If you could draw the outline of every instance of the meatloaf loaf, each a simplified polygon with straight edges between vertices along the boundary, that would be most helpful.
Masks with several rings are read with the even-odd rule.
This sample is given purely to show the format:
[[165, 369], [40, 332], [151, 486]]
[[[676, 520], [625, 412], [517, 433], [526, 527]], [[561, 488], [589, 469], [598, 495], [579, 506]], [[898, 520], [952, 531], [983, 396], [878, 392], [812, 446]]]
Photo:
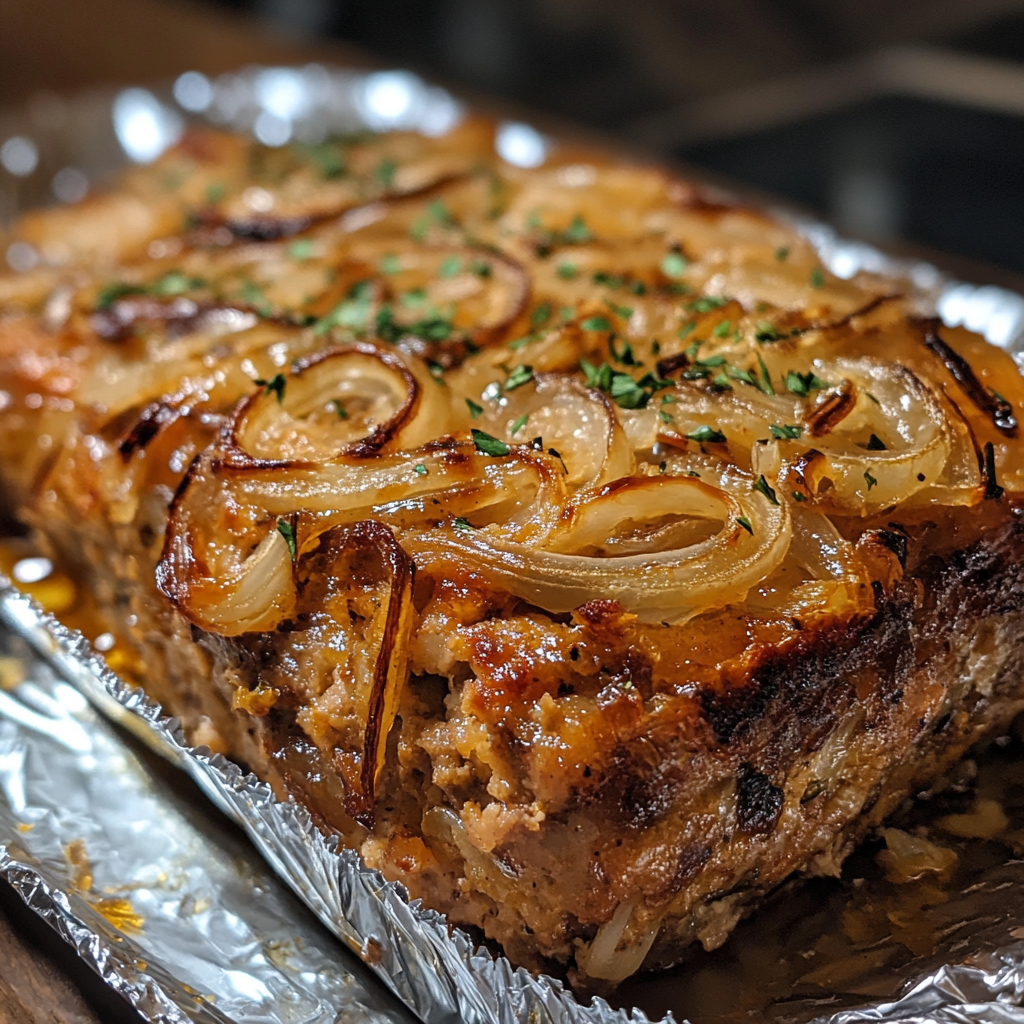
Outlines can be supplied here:
[[926, 316], [899, 281], [833, 277], [808, 241], [784, 222], [661, 170], [565, 147], [529, 171], [497, 158], [492, 124], [468, 120], [445, 136], [369, 135], [269, 148], [227, 133], [195, 128], [168, 154], [77, 205], [29, 214], [10, 233], [39, 255], [34, 269], [0, 276], [0, 464], [5, 500], [90, 593], [101, 626], [116, 636], [122, 671], [182, 719], [192, 740], [236, 757], [414, 896], [499, 945], [514, 962], [599, 987], [675, 961], [692, 941], [716, 947], [762, 894], [795, 872], [835, 873], [850, 850], [907, 796], [1024, 708], [1024, 462], [1015, 411], [1024, 405], [1024, 384], [1009, 354]]

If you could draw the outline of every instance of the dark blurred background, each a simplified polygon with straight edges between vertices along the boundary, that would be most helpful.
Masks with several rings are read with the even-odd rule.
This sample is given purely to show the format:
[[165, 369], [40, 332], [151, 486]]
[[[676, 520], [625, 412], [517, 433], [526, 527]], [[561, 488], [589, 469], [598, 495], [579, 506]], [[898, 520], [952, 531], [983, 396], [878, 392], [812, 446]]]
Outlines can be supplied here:
[[192, 67], [215, 72], [246, 61], [322, 58], [355, 53], [578, 122], [756, 185], [804, 204], [851, 233], [874, 239], [905, 239], [1024, 273], [1024, 0], [368, 0], [4, 0], [0, 5], [0, 106], [29, 80], [38, 87], [69, 88], [84, 80], [144, 80]]

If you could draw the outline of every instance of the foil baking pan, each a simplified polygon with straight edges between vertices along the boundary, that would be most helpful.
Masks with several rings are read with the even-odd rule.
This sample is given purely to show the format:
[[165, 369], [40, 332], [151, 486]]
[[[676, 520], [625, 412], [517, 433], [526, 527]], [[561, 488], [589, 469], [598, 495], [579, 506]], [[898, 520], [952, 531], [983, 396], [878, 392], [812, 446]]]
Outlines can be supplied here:
[[[896, 824], [953, 851], [959, 867], [943, 885], [895, 884], [878, 870], [871, 842], [851, 860], [842, 880], [788, 883], [716, 953], [695, 952], [688, 962], [664, 974], [631, 979], [609, 1002], [578, 998], [557, 980], [534, 976], [476, 944], [316, 830], [304, 808], [276, 800], [268, 787], [221, 756], [188, 746], [178, 724], [145, 695], [121, 681], [87, 642], [0, 577], [0, 873], [147, 1021], [408, 1021], [545, 1024], [688, 1018], [697, 1024], [755, 1021], [846, 1024], [862, 1021], [1024, 1022], [1024, 741], [1005, 736], [902, 810]], [[445, 132], [463, 113], [456, 98], [404, 71], [352, 72], [313, 65], [303, 68], [252, 68], [213, 81], [189, 72], [164, 89], [129, 89], [66, 100], [41, 96], [25, 110], [0, 117], [0, 138], [18, 139], [25, 173], [0, 181], [0, 221], [44, 200], [73, 201], [127, 161], [146, 162], [174, 141], [190, 116], [254, 134], [270, 145], [363, 128]], [[840, 277], [865, 268], [902, 281], [924, 310], [969, 327], [1017, 354], [1024, 348], [1024, 299], [1003, 289], [958, 283], [929, 265], [895, 260], [867, 245], [845, 241], [818, 223], [796, 220]], [[542, 163], [558, 142], [525, 123], [501, 123], [496, 142], [503, 158], [527, 167]], [[15, 242], [4, 253], [13, 269], [28, 269], [43, 255]], [[249, 838], [188, 795], [193, 785]], [[183, 771], [168, 773], [151, 751]]]

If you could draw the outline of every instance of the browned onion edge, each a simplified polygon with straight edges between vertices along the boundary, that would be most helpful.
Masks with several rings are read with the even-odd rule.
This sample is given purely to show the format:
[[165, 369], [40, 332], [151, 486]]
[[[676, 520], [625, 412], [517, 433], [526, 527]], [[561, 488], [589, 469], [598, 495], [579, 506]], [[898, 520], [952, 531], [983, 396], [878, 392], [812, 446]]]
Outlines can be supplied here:
[[[390, 442], [415, 414], [421, 399], [421, 390], [413, 374], [399, 357], [366, 342], [354, 342], [346, 345], [332, 347], [299, 359], [293, 365], [293, 375], [297, 375], [330, 359], [354, 353], [377, 359], [401, 376], [407, 387], [407, 397], [399, 409], [391, 419], [375, 428], [373, 433], [340, 449], [336, 456], [343, 457], [368, 458], [379, 455], [382, 448]], [[305, 460], [286, 460], [260, 459], [245, 451], [239, 440], [239, 434], [246, 415], [263, 394], [263, 387], [259, 387], [239, 402], [221, 436], [221, 452], [216, 467], [235, 471], [315, 468], [318, 463]]]

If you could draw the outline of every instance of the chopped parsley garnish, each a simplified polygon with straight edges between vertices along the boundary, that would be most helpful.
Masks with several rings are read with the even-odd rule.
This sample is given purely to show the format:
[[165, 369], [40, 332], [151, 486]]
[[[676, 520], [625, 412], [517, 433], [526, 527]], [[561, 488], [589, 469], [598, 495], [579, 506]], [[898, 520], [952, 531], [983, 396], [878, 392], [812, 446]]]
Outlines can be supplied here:
[[416, 464], [414, 467], [414, 472], [421, 476], [429, 474], [425, 465], [421, 464]]
[[285, 540], [287, 544], [291, 559], [294, 562], [297, 556], [297, 549], [294, 525], [289, 520], [283, 519], [278, 519], [276, 526], [277, 531]]
[[653, 394], [657, 391], [670, 386], [673, 382], [661, 379], [652, 373], [646, 373], [638, 382], [631, 374], [613, 371], [610, 365], [605, 363], [600, 367], [595, 367], [586, 360], [580, 359], [580, 365], [588, 386], [605, 392], [623, 408], [635, 409], [645, 407]]
[[565, 280], [572, 280], [576, 278], [579, 272], [577, 266], [569, 262], [561, 262], [557, 268], [557, 273], [559, 277]]
[[474, 428], [471, 431], [474, 444], [478, 452], [489, 456], [498, 457], [508, 455], [511, 450], [509, 445], [487, 433]]
[[386, 254], [381, 260], [380, 265], [380, 269], [383, 274], [390, 275], [395, 274], [400, 272], [402, 268], [401, 260], [396, 254]]
[[876, 478], [872, 476], [870, 472], [866, 470], [863, 475], [868, 487], [869, 491], [876, 486], [878, 482]]
[[374, 176], [384, 189], [390, 189], [394, 182], [394, 177], [398, 167], [397, 161], [390, 157], [385, 157], [375, 169]]
[[519, 365], [512, 370], [503, 385], [503, 391], [511, 391], [527, 383], [532, 380], [534, 376], [533, 367], [528, 365]]
[[334, 410], [337, 416], [341, 420], [345, 420], [349, 418], [349, 415], [342, 402], [340, 399], [333, 399], [330, 403]]
[[729, 334], [732, 329], [732, 325], [730, 320], [726, 319], [718, 323], [713, 330], [713, 336], [717, 338], [722, 338]]
[[467, 519], [463, 517], [455, 517], [452, 521], [452, 528], [459, 530], [466, 531], [475, 529]]
[[593, 273], [592, 280], [595, 285], [602, 285], [614, 289], [620, 288], [624, 286], [626, 282], [624, 277], [618, 275], [614, 275], [604, 271], [598, 271]]
[[531, 327], [535, 330], [543, 326], [550, 320], [552, 313], [552, 307], [550, 302], [542, 302], [532, 310], [530, 318]]
[[799, 503], [805, 502], [807, 500], [805, 496], [801, 493], [797, 491], [793, 491], [792, 496], [794, 500]]
[[752, 536], [754, 532], [750, 521], [748, 517], [742, 516], [737, 518], [737, 523]]
[[770, 322], [766, 321], [760, 321], [756, 324], [755, 331], [755, 340], [760, 343], [768, 343], [779, 340], [782, 336], [776, 326]]
[[611, 325], [608, 319], [603, 316], [595, 316], [585, 319], [580, 325], [583, 330], [590, 331], [611, 331]]
[[529, 417], [529, 413], [522, 415], [515, 420], [511, 426], [510, 433], [513, 437], [521, 429], [525, 426]]
[[506, 347], [512, 350], [516, 351], [537, 340], [537, 335], [532, 334], [528, 334], [512, 341], [508, 343]]
[[883, 441], [874, 433], [872, 433], [865, 447], [870, 451], [882, 451], [887, 450], [887, 447]]
[[790, 248], [787, 246], [782, 246], [775, 250], [775, 257], [777, 261], [782, 262], [786, 261], [790, 253]]
[[802, 374], [796, 371], [788, 371], [785, 380], [785, 386], [790, 392], [799, 396], [806, 396], [815, 390], [824, 390], [829, 386], [827, 382], [820, 379], [812, 372]]
[[631, 343], [623, 342], [623, 347], [621, 351], [616, 350], [616, 343], [615, 334], [609, 335], [608, 344], [612, 360], [623, 365], [630, 366], [637, 366], [641, 365], [636, 359]]
[[202, 278], [186, 276], [182, 271], [172, 270], [165, 274], [152, 285], [149, 290], [152, 294], [157, 295], [171, 296], [183, 294], [189, 291], [204, 287], [208, 283]]
[[812, 287], [816, 289], [821, 289], [824, 285], [825, 281], [822, 269], [817, 266], [812, 269], [809, 278], [809, 282]]
[[484, 412], [483, 407], [471, 399], [467, 398], [465, 401], [472, 419], [477, 419]]
[[314, 250], [314, 245], [312, 240], [308, 239], [298, 239], [289, 244], [287, 248], [287, 255], [292, 259], [299, 262], [306, 261], [312, 257]]
[[772, 437], [776, 439], [797, 439], [801, 437], [804, 429], [798, 425], [789, 425], [785, 424], [779, 425], [775, 424], [771, 424], [769, 428]]
[[258, 386], [263, 387], [268, 394], [274, 393], [277, 397], [278, 403], [282, 404], [286, 385], [286, 379], [283, 373], [279, 373], [269, 380], [260, 378], [253, 381]]
[[444, 259], [440, 265], [438, 273], [441, 278], [450, 278], [459, 274], [463, 268], [463, 262], [461, 258], [455, 254]]
[[225, 185], [221, 183], [214, 183], [207, 187], [204, 194], [205, 202], [210, 205], [215, 205], [223, 199], [227, 191]]
[[768, 483], [763, 473], [752, 486], [752, 489], [762, 494], [774, 505], [780, 505], [775, 491]]
[[611, 301], [606, 299], [606, 304], [620, 319], [629, 320], [632, 316], [634, 311], [633, 307], [630, 307], [618, 305]]
[[413, 224], [410, 229], [411, 236], [418, 241], [424, 241], [428, 230], [433, 226], [453, 226], [456, 222], [454, 218], [443, 201], [434, 199], [428, 206], [426, 210]]
[[683, 324], [679, 330], [677, 335], [680, 339], [684, 339], [696, 329], [696, 321], [688, 321], [687, 323]]
[[703, 296], [687, 304], [687, 308], [699, 313], [706, 313], [725, 306], [729, 301], [726, 297], [712, 296]]
[[663, 258], [660, 264], [660, 269], [667, 277], [675, 279], [683, 276], [687, 268], [687, 261], [679, 252], [669, 252]]
[[427, 360], [426, 363], [428, 370], [433, 380], [441, 387], [447, 387], [447, 383], [443, 379], [445, 368], [438, 362], [431, 360]]
[[327, 314], [313, 325], [314, 334], [320, 335], [326, 333], [336, 326], [346, 327], [355, 330], [364, 330], [368, 323], [372, 298], [372, 282], [362, 281], [352, 285], [347, 296]]
[[492, 274], [492, 266], [490, 262], [482, 259], [474, 259], [470, 265], [470, 271], [481, 278], [489, 278]]
[[426, 291], [422, 287], [411, 289], [400, 296], [400, 302], [405, 306], [411, 308], [418, 308], [425, 305], [427, 298]]
[[759, 387], [766, 394], [774, 396], [775, 392], [768, 369], [761, 354], [758, 351], [757, 357], [761, 375]]
[[325, 142], [317, 144], [308, 144], [300, 148], [310, 161], [315, 164], [323, 177], [327, 179], [335, 179], [343, 176], [347, 173], [347, 169], [340, 143], [336, 142]]
[[701, 425], [691, 432], [684, 435], [687, 439], [700, 443], [722, 443], [726, 441], [726, 435], [722, 432], [712, 427], [705, 425]]
[[593, 236], [588, 228], [582, 215], [577, 214], [569, 226], [562, 234], [565, 241], [572, 244], [585, 244], [591, 241]]
[[123, 283], [113, 283], [103, 288], [98, 295], [96, 305], [97, 310], [105, 310], [111, 307], [119, 298], [135, 295], [146, 294], [146, 289], [140, 286]]

